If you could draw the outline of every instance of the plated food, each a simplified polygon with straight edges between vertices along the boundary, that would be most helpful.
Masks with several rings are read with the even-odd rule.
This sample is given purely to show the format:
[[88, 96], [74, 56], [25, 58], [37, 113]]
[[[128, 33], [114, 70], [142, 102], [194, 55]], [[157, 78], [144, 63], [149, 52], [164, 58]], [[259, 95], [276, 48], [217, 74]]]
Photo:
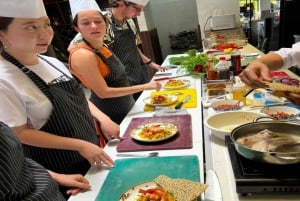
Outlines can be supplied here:
[[177, 101], [178, 100], [178, 96], [174, 95], [171, 95], [163, 94], [161, 95], [155, 95], [148, 97], [143, 100], [145, 104], [152, 106], [164, 106], [169, 105]]
[[266, 152], [298, 152], [300, 151], [300, 137], [296, 135], [288, 135], [283, 133], [277, 132], [273, 132], [267, 129], [265, 129], [255, 134], [241, 137], [236, 139], [236, 142], [242, 145], [257, 151]]
[[243, 103], [241, 101], [239, 104], [237, 100], [218, 100], [220, 101], [216, 101], [211, 104], [211, 106], [216, 112], [220, 112], [231, 111], [239, 110], [243, 107]]
[[299, 114], [299, 110], [296, 108], [291, 107], [287, 106], [273, 106], [271, 107], [266, 107], [261, 110], [262, 113], [266, 114], [271, 117], [273, 117], [279, 120], [291, 120], [297, 118]]
[[130, 134], [132, 138], [139, 141], [148, 142], [156, 142], [165, 140], [170, 138], [177, 134], [178, 130], [177, 126], [173, 124], [169, 123], [148, 123], [150, 124], [146, 124], [136, 127], [138, 128], [133, 129]]
[[300, 93], [299, 81], [298, 80], [286, 78], [281, 80], [281, 83], [265, 82], [266, 85], [272, 90], [273, 90], [273, 95], [281, 97], [281, 96], [284, 97], [285, 95], [284, 91], [285, 92], [287, 92]]
[[204, 184], [185, 179], [173, 179], [168, 177], [164, 175], [160, 175], [152, 181], [146, 182], [132, 187], [122, 194], [119, 201], [175, 201], [195, 201], [206, 189], [208, 185]]
[[167, 89], [178, 89], [183, 88], [189, 85], [191, 83], [189, 82], [191, 81], [187, 80], [171, 79], [169, 80], [164, 84], [164, 88]]

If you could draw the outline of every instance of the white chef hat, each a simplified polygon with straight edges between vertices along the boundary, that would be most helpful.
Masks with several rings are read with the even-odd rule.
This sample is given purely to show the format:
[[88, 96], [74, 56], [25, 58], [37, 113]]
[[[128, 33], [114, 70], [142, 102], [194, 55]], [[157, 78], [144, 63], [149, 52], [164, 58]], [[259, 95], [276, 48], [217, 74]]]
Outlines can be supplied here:
[[43, 0], [1, 0], [0, 3], [0, 16], [4, 17], [23, 18], [38, 18], [42, 17], [47, 16], [47, 14], [44, 5]]
[[70, 5], [71, 9], [72, 17], [74, 19], [76, 15], [77, 14], [82, 11], [89, 10], [96, 10], [100, 12], [102, 11], [98, 5], [95, 0], [69, 0]]
[[150, 0], [126, 0], [126, 1], [134, 3], [139, 5], [146, 6], [149, 1]]

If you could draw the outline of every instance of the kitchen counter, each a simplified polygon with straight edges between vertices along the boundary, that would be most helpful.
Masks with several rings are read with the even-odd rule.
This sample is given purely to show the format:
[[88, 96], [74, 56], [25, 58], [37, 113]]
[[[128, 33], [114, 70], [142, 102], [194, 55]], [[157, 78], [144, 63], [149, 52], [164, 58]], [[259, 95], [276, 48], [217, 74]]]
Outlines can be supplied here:
[[[210, 168], [214, 170], [217, 174], [219, 180], [224, 201], [242, 201], [246, 200], [265, 201], [275, 201], [300, 200], [300, 195], [289, 195], [288, 193], [280, 195], [275, 194], [271, 195], [255, 195], [243, 197], [238, 195], [236, 192], [236, 188], [234, 180], [234, 176], [230, 160], [228, 151], [224, 141], [216, 137], [211, 134], [210, 130], [204, 127], [204, 134], [205, 152], [206, 168]], [[248, 44], [241, 50], [242, 54], [253, 53], [258, 53], [262, 55], [263, 53], [254, 47], [252, 45]], [[211, 108], [209, 109], [203, 109], [203, 119], [204, 119], [213, 113]], [[283, 70], [291, 77], [296, 77], [296, 75], [291, 72], [287, 70]], [[257, 109], [256, 112], [260, 112]], [[250, 111], [255, 111], [254, 109]]]
[[[203, 121], [210, 113], [209, 109], [202, 108], [201, 103], [202, 93], [202, 80], [198, 78], [193, 78], [188, 76], [181, 78], [190, 80], [190, 88], [197, 88], [197, 108], [188, 108], [187, 111], [192, 117], [193, 148], [188, 149], [166, 150], [158, 150], [160, 156], [174, 156], [197, 155], [199, 160], [200, 182], [204, 183], [204, 166], [208, 169], [213, 169], [216, 173], [219, 179], [220, 184], [223, 197], [223, 201], [242, 201], [246, 200], [265, 201], [271, 201], [276, 200], [280, 201], [291, 200], [300, 200], [299, 196], [283, 195], [284, 196], [272, 195], [251, 196], [245, 197], [239, 197], [236, 192], [233, 173], [227, 149], [225, 145], [224, 141], [214, 137], [207, 128], [203, 125]], [[91, 190], [87, 192], [81, 193], [75, 196], [70, 197], [69, 201], [95, 200], [102, 185], [109, 172], [109, 168], [104, 168], [99, 170], [92, 167], [85, 176], [89, 181], [91, 185]], [[143, 99], [149, 96], [152, 91], [144, 91], [120, 126], [122, 137], [132, 118], [139, 117], [152, 117], [154, 113], [153, 111], [149, 111], [145, 112], [143, 109], [144, 105]], [[248, 44], [241, 50], [242, 54], [253, 53], [264, 54], [249, 44]], [[116, 146], [110, 146], [106, 145], [105, 150], [114, 160], [119, 159], [116, 155], [117, 153]], [[166, 72], [171, 73], [170, 77], [176, 75], [176, 69], [171, 69]], [[169, 65], [168, 59], [174, 55], [169, 55], [164, 60], [163, 65]], [[139, 151], [143, 153], [148, 153], [151, 151]], [[159, 78], [163, 76], [156, 76], [153, 78]], [[204, 199], [204, 195], [202, 193], [202, 200]]]
[[[196, 96], [197, 102], [198, 107], [192, 108], [187, 109], [187, 113], [192, 116], [192, 148], [183, 149], [165, 150], [158, 150], [160, 156], [179, 156], [194, 155], [198, 156], [199, 164], [200, 182], [204, 183], [204, 157], [203, 140], [202, 129], [203, 131], [202, 122], [203, 122], [202, 118], [201, 95], [201, 86], [202, 84], [201, 79], [195, 79], [187, 76], [182, 78], [190, 81], [189, 86], [191, 88], [196, 88], [197, 90]], [[87, 172], [86, 177], [89, 181], [91, 186], [91, 190], [87, 192], [81, 193], [75, 196], [71, 196], [68, 201], [76, 201], [95, 200], [101, 187], [103, 184], [105, 179], [109, 172], [109, 168], [103, 167], [105, 168], [98, 170], [93, 167]], [[120, 126], [120, 132], [121, 136], [124, 134], [133, 117], [134, 118], [139, 117], [152, 117], [154, 113], [153, 111], [144, 111], [144, 105], [143, 99], [150, 96], [153, 91], [145, 90], [141, 95], [131, 110], [122, 122]], [[117, 153], [116, 146], [107, 146], [103, 149], [115, 160], [121, 158], [116, 156]], [[171, 69], [167, 71], [173, 75], [176, 75], [176, 69]], [[128, 153], [148, 153], [152, 151], [139, 151], [137, 152], [125, 152]], [[167, 57], [162, 65], [168, 65], [168, 59]]]

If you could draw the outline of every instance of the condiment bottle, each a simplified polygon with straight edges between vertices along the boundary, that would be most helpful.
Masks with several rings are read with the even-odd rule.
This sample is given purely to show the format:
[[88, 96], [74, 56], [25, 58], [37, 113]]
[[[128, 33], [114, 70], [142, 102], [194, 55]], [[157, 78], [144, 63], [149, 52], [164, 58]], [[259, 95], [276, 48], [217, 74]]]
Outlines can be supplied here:
[[235, 74], [233, 75], [237, 75], [242, 71], [241, 64], [241, 51], [240, 53], [239, 49], [234, 49], [231, 54], [231, 66], [230, 70]]
[[211, 54], [209, 53], [208, 52], [207, 61], [207, 79], [210, 80], [214, 80], [218, 79], [218, 73], [216, 69], [214, 64], [214, 60]]
[[216, 67], [219, 72], [218, 71], [219, 79], [230, 79], [230, 74], [228, 62], [227, 62], [225, 57], [221, 57], [220, 56], [219, 61], [216, 65]]

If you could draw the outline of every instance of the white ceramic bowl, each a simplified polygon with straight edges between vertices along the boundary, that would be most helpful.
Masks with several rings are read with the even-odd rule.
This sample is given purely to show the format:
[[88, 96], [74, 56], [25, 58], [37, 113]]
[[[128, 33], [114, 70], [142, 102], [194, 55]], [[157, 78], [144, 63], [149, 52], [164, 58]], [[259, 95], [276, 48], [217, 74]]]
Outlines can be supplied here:
[[204, 120], [204, 124], [207, 128], [211, 130], [211, 134], [218, 138], [222, 140], [225, 140], [225, 136], [230, 134], [233, 129], [243, 124], [253, 122], [254, 119], [263, 115], [260, 113], [245, 111], [229, 111], [231, 112], [227, 112], [217, 113], [209, 117], [208, 117]]
[[269, 116], [277, 118], [279, 120], [292, 120], [298, 117], [299, 115], [299, 109], [293, 107], [285, 106], [270, 106], [262, 109], [261, 112]]
[[233, 111], [240, 110], [243, 106], [243, 102], [240, 102], [237, 106], [238, 100], [220, 100], [213, 102], [211, 105], [212, 108], [217, 112], [222, 112]]

